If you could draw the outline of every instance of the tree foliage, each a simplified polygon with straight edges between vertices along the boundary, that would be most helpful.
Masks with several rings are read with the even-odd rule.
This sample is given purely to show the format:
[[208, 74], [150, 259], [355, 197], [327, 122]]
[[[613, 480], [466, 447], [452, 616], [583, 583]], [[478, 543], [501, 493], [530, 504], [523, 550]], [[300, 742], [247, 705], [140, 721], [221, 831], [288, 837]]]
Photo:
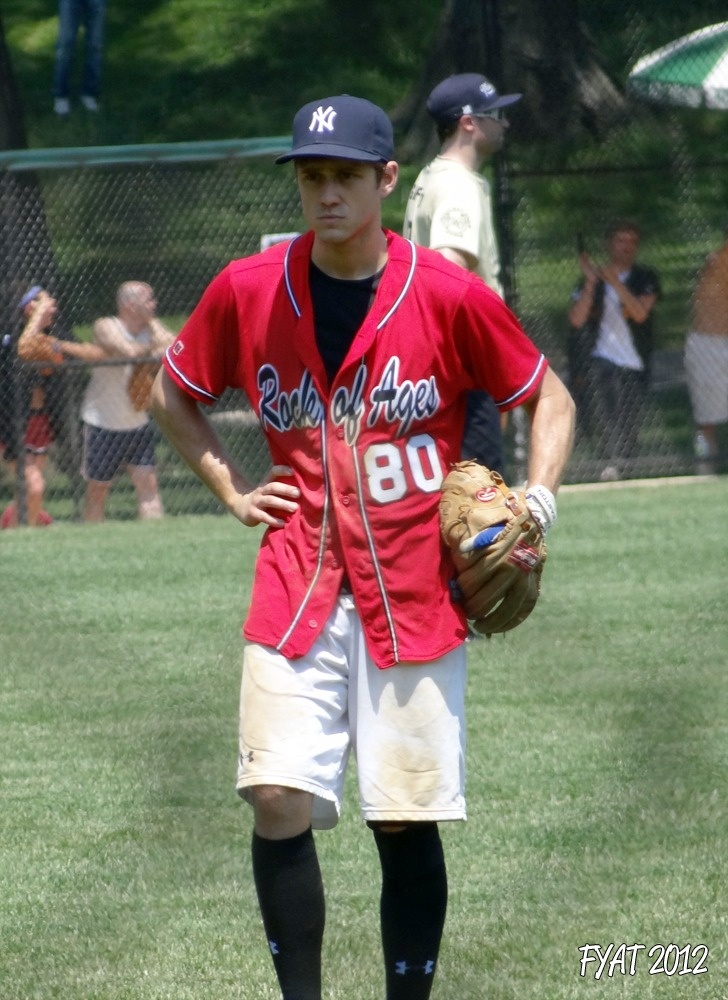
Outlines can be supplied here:
[[425, 112], [426, 97], [435, 82], [454, 72], [483, 71], [502, 91], [524, 93], [514, 125], [516, 135], [574, 137], [581, 128], [599, 136], [624, 115], [625, 99], [605, 70], [595, 44], [579, 14], [578, 0], [504, 0], [444, 0], [434, 41], [424, 61], [421, 74], [392, 116], [403, 136], [400, 146], [403, 158], [421, 158], [432, 144], [430, 123]]
[[[649, 50], [717, 18], [715, 0], [695, 0], [688, 6], [675, 0], [648, 5], [642, 0], [418, 0], [416, 5], [379, 0], [209, 0], [202, 15], [199, 0], [148, 0], [129, 18], [127, 4], [108, 4], [102, 116], [74, 115], [60, 124], [52, 113], [50, 96], [55, 30], [54, 6], [46, 0], [3, 0], [2, 15], [10, 39], [15, 72], [24, 106], [30, 146], [118, 144], [232, 138], [281, 134], [289, 129], [293, 109], [308, 99], [344, 91], [369, 97], [392, 113], [402, 141], [403, 158], [417, 159], [434, 137], [423, 103], [432, 86], [450, 72], [482, 70], [502, 87], [525, 94], [512, 125], [514, 139], [578, 139], [604, 135], [624, 114], [623, 84], [628, 65]], [[3, 85], [5, 125], [23, 125], [19, 108], [7, 109], [14, 88]], [[8, 79], [7, 60], [1, 70], [3, 84]], [[7, 143], [24, 145], [16, 134]]]

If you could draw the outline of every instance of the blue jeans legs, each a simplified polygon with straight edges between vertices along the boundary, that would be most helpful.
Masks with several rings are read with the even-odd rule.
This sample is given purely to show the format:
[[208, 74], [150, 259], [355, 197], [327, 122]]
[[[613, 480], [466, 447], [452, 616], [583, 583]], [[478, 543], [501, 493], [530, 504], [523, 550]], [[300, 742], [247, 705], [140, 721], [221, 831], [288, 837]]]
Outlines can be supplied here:
[[99, 96], [103, 53], [105, 10], [106, 0], [59, 0], [59, 28], [57, 41], [53, 83], [53, 97], [68, 97], [70, 92], [70, 80], [77, 35], [82, 24], [84, 29], [84, 58], [81, 94], [95, 98]]

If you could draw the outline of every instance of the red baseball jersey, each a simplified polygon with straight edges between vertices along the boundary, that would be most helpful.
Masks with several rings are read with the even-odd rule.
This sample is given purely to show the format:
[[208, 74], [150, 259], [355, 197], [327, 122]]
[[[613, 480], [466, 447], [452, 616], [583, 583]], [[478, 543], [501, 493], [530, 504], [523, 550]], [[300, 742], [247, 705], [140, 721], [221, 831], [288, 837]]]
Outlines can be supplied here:
[[379, 667], [436, 659], [462, 642], [467, 632], [463, 611], [451, 598], [452, 561], [440, 539], [438, 505], [442, 480], [451, 464], [459, 459], [467, 390], [485, 388], [503, 411], [524, 403], [539, 385], [548, 363], [501, 300], [479, 278], [391, 232], [386, 232], [389, 256], [372, 305], [333, 383], [329, 384], [316, 342], [308, 279], [313, 233], [230, 264], [211, 283], [165, 357], [165, 367], [177, 384], [200, 402], [213, 404], [228, 386], [244, 390], [258, 416], [275, 463], [290, 465], [301, 492], [298, 512], [281, 528], [267, 530], [261, 543], [244, 635], [294, 658], [306, 654], [331, 613], [346, 573], [373, 659]]

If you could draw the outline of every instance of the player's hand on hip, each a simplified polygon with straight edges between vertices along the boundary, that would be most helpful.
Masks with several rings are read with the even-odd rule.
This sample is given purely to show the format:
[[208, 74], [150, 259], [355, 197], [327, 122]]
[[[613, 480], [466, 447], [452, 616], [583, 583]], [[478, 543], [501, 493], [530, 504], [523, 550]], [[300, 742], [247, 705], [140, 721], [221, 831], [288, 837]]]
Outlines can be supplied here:
[[300, 496], [300, 490], [293, 482], [282, 482], [281, 479], [287, 479], [293, 476], [292, 470], [286, 466], [273, 466], [265, 481], [251, 491], [241, 495], [232, 512], [247, 526], [254, 526], [258, 524], [264, 524], [274, 527], [281, 527], [285, 525], [287, 517], [299, 510], [297, 501]]

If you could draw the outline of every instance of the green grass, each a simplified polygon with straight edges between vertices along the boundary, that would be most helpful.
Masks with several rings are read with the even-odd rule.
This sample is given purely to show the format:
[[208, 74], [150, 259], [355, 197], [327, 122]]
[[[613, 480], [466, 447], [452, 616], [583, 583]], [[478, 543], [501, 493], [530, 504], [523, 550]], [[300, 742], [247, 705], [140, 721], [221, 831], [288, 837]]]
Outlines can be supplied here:
[[[433, 1000], [560, 1000], [612, 997], [718, 1000], [727, 996], [728, 951], [723, 897], [728, 875], [728, 830], [725, 785], [728, 749], [725, 592], [727, 485], [725, 481], [563, 491], [539, 605], [529, 621], [511, 634], [469, 646], [468, 823], [443, 827], [450, 878], [450, 909]], [[0, 534], [0, 596], [4, 608], [0, 710], [3, 750], [0, 768], [0, 996], [5, 1000], [265, 1000], [278, 997], [256, 907], [247, 854], [252, 816], [233, 794], [241, 636], [258, 536], [225, 517], [179, 517], [158, 523], [59, 524], [48, 530], [23, 529]], [[329, 902], [325, 957], [326, 999], [369, 1000], [382, 995], [377, 929], [377, 863], [373, 845], [359, 818], [352, 779], [340, 829], [317, 837]], [[711, 949], [707, 975], [649, 975], [646, 951], [638, 957], [636, 976], [579, 976], [580, 946], [607, 943], [705, 945]], [[697, 527], [695, 507], [715, 515]]]

